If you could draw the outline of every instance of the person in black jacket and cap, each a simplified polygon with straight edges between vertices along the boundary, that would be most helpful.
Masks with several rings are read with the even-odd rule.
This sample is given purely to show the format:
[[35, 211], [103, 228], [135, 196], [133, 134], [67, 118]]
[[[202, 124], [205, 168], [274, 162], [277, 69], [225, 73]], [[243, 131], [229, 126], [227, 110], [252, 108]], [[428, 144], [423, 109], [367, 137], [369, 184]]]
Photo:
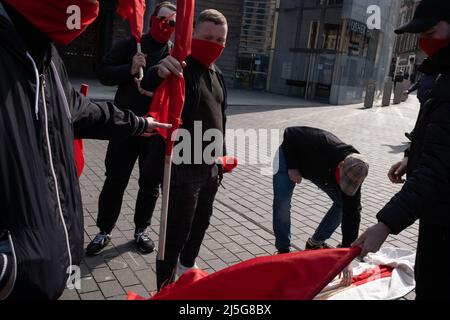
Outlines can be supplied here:
[[[159, 190], [162, 180], [165, 144], [161, 136], [155, 135], [149, 138], [133, 137], [120, 140], [113, 140], [109, 142], [105, 159], [106, 177], [98, 202], [97, 226], [100, 231], [86, 248], [87, 255], [98, 255], [110, 243], [110, 235], [120, 215], [124, 193], [137, 159], [139, 164], [139, 189], [136, 202], [134, 219], [135, 227], [134, 235], [136, 248], [143, 253], [151, 253], [154, 249], [154, 244], [145, 230], [150, 224], [159, 194]], [[151, 17], [150, 32], [143, 35], [141, 41], [142, 53], [137, 52], [135, 39], [131, 37], [117, 43], [103, 59], [99, 67], [99, 73], [100, 81], [106, 85], [118, 86], [114, 101], [116, 106], [121, 109], [129, 109], [139, 116], [143, 116], [148, 113], [152, 100], [152, 92], [142, 89], [139, 77], [139, 69], [143, 68], [144, 73], [169, 54], [169, 42], [175, 26], [176, 6], [170, 2], [165, 1], [157, 5]], [[145, 81], [155, 81], [146, 77]]]
[[[407, 151], [403, 160], [393, 165], [388, 174], [390, 180], [394, 183], [404, 183], [403, 187], [377, 215], [378, 223], [367, 230], [353, 245], [362, 247], [362, 256], [378, 250], [390, 234], [398, 234], [418, 220], [420, 221], [415, 270], [416, 286], [416, 299], [450, 299], [450, 190], [450, 20], [450, 1], [423, 0], [418, 6], [411, 22], [397, 29], [395, 33], [420, 33], [419, 46], [429, 57], [418, 69], [425, 74], [439, 74], [415, 126], [411, 146]], [[407, 180], [402, 178], [407, 173]]]
[[[43, 0], [39, 1], [19, 0], [1, 0], [0, 5], [0, 222], [0, 299], [58, 299], [66, 286], [66, 281], [80, 263], [83, 255], [83, 218], [81, 196], [74, 157], [73, 138], [118, 139], [130, 136], [149, 136], [155, 128], [170, 126], [156, 123], [150, 118], [139, 117], [130, 111], [117, 109], [112, 103], [93, 103], [71, 87], [65, 67], [52, 42], [69, 43], [94, 21], [98, 13], [98, 2], [93, 0]], [[80, 18], [79, 28], [68, 28], [66, 22], [69, 17], [68, 8], [75, 5], [83, 12]]]
[[290, 212], [292, 195], [296, 184], [300, 184], [303, 178], [310, 180], [330, 197], [334, 203], [322, 220], [315, 233], [306, 243], [306, 250], [326, 248], [330, 247], [324, 242], [330, 238], [342, 220], [343, 247], [349, 247], [354, 240], [358, 237], [361, 211], [361, 185], [368, 174], [369, 165], [354, 147], [343, 142], [330, 132], [320, 129], [308, 127], [290, 127], [285, 130], [283, 143], [279, 149], [275, 161], [275, 170], [273, 180], [274, 195], [273, 208], [273, 225], [275, 236], [275, 245], [278, 253], [289, 253], [291, 244], [291, 217]]

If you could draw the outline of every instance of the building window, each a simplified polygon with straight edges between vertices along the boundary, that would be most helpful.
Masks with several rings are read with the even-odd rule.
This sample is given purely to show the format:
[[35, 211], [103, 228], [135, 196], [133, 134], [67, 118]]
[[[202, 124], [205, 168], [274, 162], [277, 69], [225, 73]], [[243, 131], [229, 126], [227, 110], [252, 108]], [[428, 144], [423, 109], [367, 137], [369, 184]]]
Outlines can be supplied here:
[[324, 27], [324, 40], [323, 49], [330, 50], [337, 50], [338, 43], [339, 39], [339, 35], [341, 30], [341, 26], [337, 24], [325, 24]]
[[328, 0], [327, 3], [329, 5], [341, 5], [343, 4], [343, 0]]
[[309, 49], [316, 49], [317, 47], [318, 38], [320, 25], [319, 21], [312, 21], [310, 25], [309, 37], [308, 46]]

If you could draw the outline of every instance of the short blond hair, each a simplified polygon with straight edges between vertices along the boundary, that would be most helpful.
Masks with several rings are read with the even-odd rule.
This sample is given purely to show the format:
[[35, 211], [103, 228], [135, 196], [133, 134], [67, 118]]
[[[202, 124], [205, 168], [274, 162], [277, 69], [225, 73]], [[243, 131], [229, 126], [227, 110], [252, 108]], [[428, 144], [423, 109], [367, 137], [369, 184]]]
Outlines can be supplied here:
[[225, 16], [220, 12], [218, 10], [212, 9], [207, 9], [203, 11], [202, 11], [199, 16], [196, 22], [196, 26], [197, 25], [204, 22], [211, 22], [215, 24], [216, 25], [227, 25], [227, 20]]

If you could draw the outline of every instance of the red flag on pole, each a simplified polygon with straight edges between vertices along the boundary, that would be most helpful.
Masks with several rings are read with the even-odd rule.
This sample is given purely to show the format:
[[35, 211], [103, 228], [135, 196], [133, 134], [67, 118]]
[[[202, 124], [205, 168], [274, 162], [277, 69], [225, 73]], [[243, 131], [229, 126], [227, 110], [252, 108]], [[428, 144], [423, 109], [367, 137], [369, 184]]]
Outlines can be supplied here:
[[117, 11], [117, 13], [123, 20], [127, 20], [129, 22], [130, 28], [132, 35], [136, 40], [137, 43], [139, 43], [142, 36], [143, 31], [144, 17], [146, 5], [144, 0], [119, 0]]
[[[119, 2], [117, 10], [117, 14], [123, 19], [129, 21], [130, 28], [132, 35], [135, 39], [137, 44], [137, 52], [141, 53], [141, 39], [143, 31], [144, 18], [146, 5], [144, 0], [119, 0]], [[138, 79], [142, 81], [143, 75], [144, 76], [142, 66], [139, 70], [139, 74]]]
[[[149, 114], [158, 121], [172, 124], [172, 128], [168, 130], [166, 129], [158, 129], [158, 131], [168, 142], [166, 151], [166, 155], [171, 154], [173, 144], [170, 140], [172, 133], [179, 128], [181, 121], [181, 116], [185, 98], [185, 83], [184, 78], [179, 78], [174, 75], [170, 75], [158, 88], [153, 99]], [[191, 51], [191, 47], [194, 18], [194, 12], [195, 0], [177, 0], [177, 21], [175, 31], [175, 37], [174, 46], [171, 55], [181, 62], [184, 61]]]
[[[173, 132], [178, 129], [181, 123], [181, 117], [185, 99], [185, 83], [184, 78], [170, 74], [162, 83], [157, 90], [150, 106], [149, 114], [158, 121], [172, 124], [172, 128], [168, 130], [158, 129], [158, 131], [166, 140], [166, 157], [165, 155], [163, 186], [162, 190], [163, 196], [162, 200], [159, 239], [159, 244], [157, 260], [164, 261], [165, 255], [165, 247], [170, 184], [173, 144], [171, 137]], [[177, 21], [175, 29], [175, 34], [174, 47], [171, 53], [181, 64], [191, 52], [192, 35], [193, 31], [195, 0], [177, 0]]]
[[[311, 300], [360, 254], [361, 250], [358, 246], [350, 249], [330, 249], [299, 252], [255, 258], [235, 265], [209, 275], [199, 269], [192, 269], [182, 275], [178, 281], [165, 287], [151, 299], [156, 300]], [[133, 293], [129, 293], [128, 299], [144, 299]]]

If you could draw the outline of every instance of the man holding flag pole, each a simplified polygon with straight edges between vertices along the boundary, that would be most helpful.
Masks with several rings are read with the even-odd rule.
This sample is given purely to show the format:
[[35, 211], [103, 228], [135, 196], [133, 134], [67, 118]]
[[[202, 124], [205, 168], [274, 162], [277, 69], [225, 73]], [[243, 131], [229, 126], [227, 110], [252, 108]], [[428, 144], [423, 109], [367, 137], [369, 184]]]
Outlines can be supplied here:
[[[220, 71], [214, 63], [219, 58], [225, 47], [228, 29], [226, 17], [216, 10], [205, 10], [198, 17], [192, 39], [192, 48], [189, 36], [192, 29], [194, 1], [178, 1], [177, 22], [174, 51], [150, 72], [156, 72], [163, 82], [156, 93], [149, 113], [159, 120], [165, 119], [174, 126], [170, 131], [159, 130], [167, 142], [163, 190], [163, 197], [159, 248], [156, 267], [158, 291], [188, 270], [196, 267], [195, 261], [197, 257], [213, 211], [213, 204], [222, 170], [216, 161], [225, 154], [224, 136], [226, 121], [225, 111], [227, 104], [227, 95], [224, 80]], [[200, 146], [193, 141], [201, 139], [207, 131], [216, 133], [212, 152], [207, 156], [210, 146], [206, 147], [205, 142]], [[152, 84], [144, 79], [141, 86], [146, 90], [153, 90]]]
[[[123, 196], [136, 161], [139, 158], [139, 189], [136, 202], [134, 222], [135, 222], [135, 244], [138, 250], [143, 253], [151, 253], [154, 249], [154, 243], [146, 233], [146, 229], [150, 224], [162, 181], [164, 141], [158, 134], [148, 138], [131, 137], [121, 140], [113, 140], [109, 142], [108, 149], [105, 160], [106, 178], [99, 200], [99, 206], [97, 222], [99, 233], [88, 246], [85, 252], [89, 255], [97, 255], [110, 243], [110, 235], [120, 214]], [[150, 32], [142, 36], [145, 7], [145, 0], [120, 0], [117, 11], [118, 15], [127, 20], [130, 25], [132, 37], [119, 42], [112, 49], [103, 59], [99, 68], [100, 81], [104, 84], [118, 86], [118, 90], [115, 97], [115, 105], [123, 109], [131, 109], [137, 116], [146, 114], [151, 103], [153, 93], [143, 90], [140, 85], [144, 75], [144, 71], [152, 67], [168, 55], [170, 38], [174, 31], [176, 6], [170, 2], [165, 1], [157, 5], [151, 17]], [[146, 78], [145, 81], [151, 82], [154, 80]]]

